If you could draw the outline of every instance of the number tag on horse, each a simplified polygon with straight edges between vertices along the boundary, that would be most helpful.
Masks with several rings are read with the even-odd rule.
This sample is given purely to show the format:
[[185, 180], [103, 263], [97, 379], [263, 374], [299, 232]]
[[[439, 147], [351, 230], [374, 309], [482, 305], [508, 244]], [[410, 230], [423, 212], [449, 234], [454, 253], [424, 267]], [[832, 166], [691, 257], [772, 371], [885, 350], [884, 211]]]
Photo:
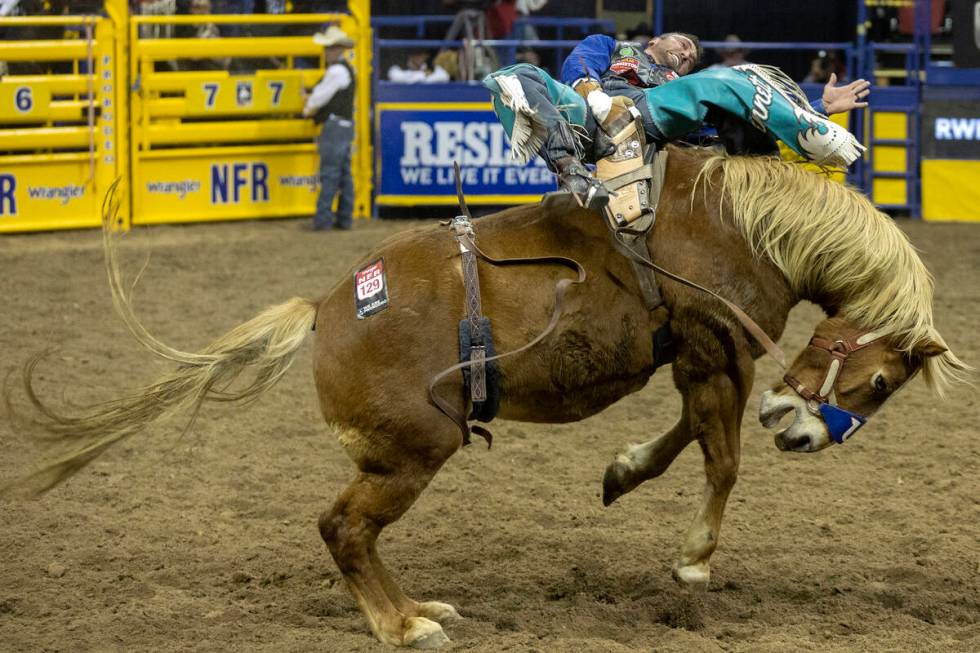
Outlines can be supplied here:
[[370, 315], [384, 310], [388, 305], [388, 299], [387, 284], [383, 257], [356, 272], [354, 276], [356, 308], [358, 319], [363, 319]]

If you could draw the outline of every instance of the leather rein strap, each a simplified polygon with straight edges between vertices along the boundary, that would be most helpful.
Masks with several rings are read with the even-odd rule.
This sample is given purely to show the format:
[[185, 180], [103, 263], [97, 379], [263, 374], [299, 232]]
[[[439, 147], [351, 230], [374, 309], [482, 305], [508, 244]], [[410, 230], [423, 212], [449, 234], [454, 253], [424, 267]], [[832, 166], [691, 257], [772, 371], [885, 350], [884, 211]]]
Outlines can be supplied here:
[[[571, 258], [559, 256], [496, 258], [489, 256], [476, 245], [472, 228], [468, 233], [464, 230], [456, 230], [455, 235], [463, 251], [467, 251], [495, 266], [504, 266], [534, 264], [555, 264], [567, 267], [577, 273], [577, 279], [561, 278], [555, 286], [555, 305], [549, 322], [543, 331], [532, 340], [517, 349], [490, 357], [483, 358], [482, 363], [486, 363], [519, 354], [538, 344], [554, 331], [564, 311], [566, 294], [571, 286], [582, 283], [586, 280], [586, 271], [580, 263]], [[430, 380], [428, 386], [428, 396], [431, 403], [454, 422], [462, 431], [464, 444], [468, 444], [470, 440], [469, 435], [471, 431], [485, 438], [489, 446], [492, 442], [492, 435], [487, 429], [475, 425], [471, 428], [467, 422], [465, 414], [460, 412], [453, 404], [438, 395], [435, 391], [437, 384], [451, 374], [469, 366], [472, 374], [474, 360], [454, 364], [434, 375]], [[454, 163], [457, 194], [461, 211], [467, 220], [472, 222], [472, 216], [466, 204], [463, 196], [458, 163]]]
[[[651, 193], [656, 192], [648, 199], [652, 214], [644, 227], [635, 228], [629, 224], [618, 226], [608, 212], [605, 222], [611, 233], [611, 239], [615, 248], [629, 260], [636, 270], [639, 284], [648, 308], [652, 310], [663, 303], [656, 279], [652, 273], [648, 273], [648, 278], [640, 273], [640, 268], [644, 268], [714, 297], [727, 306], [746, 330], [782, 368], [786, 368], [785, 356], [781, 349], [755, 321], [740, 307], [716, 292], [669, 271], [652, 262], [646, 238], [654, 226], [666, 175], [667, 151], [656, 152], [653, 162], [629, 173], [610, 179], [614, 190], [640, 179], [651, 179]], [[653, 285], [652, 293], [647, 286]]]
[[640, 265], [682, 284], [705, 293], [719, 300], [731, 311], [746, 330], [782, 368], [786, 368], [785, 356], [782, 350], [754, 320], [742, 309], [737, 305], [716, 292], [665, 269], [632, 250], [624, 241], [624, 236], [634, 237], [643, 233], [626, 226], [616, 227], [609, 226], [613, 233], [612, 241], [617, 250], [629, 259]]

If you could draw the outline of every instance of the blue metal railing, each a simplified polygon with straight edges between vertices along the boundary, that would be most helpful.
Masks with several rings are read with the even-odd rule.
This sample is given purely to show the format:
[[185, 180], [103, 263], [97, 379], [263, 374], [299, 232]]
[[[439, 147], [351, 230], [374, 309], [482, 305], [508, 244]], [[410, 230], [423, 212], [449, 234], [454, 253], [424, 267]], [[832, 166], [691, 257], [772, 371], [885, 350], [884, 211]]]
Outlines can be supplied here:
[[[900, 76], [893, 79], [900, 80], [901, 84], [878, 87], [874, 89], [875, 98], [868, 110], [869, 133], [864, 141], [869, 148], [861, 168], [861, 187], [868, 195], [874, 197], [874, 180], [899, 179], [905, 181], [905, 203], [878, 203], [879, 208], [907, 211], [914, 216], [921, 215], [920, 170], [920, 106], [922, 95], [921, 54], [916, 43], [878, 43], [870, 41], [865, 44], [866, 75], [874, 80], [879, 69], [876, 63], [882, 59], [881, 55], [901, 55], [903, 63]], [[905, 138], [883, 138], [878, 135], [875, 125], [875, 113], [902, 113], [906, 114]], [[905, 171], [879, 170], [876, 164], [876, 147], [902, 147], [905, 151]]]
[[[872, 196], [875, 179], [902, 178], [906, 186], [906, 201], [902, 204], [889, 204], [882, 207], [905, 210], [917, 218], [921, 213], [920, 170], [920, 108], [926, 79], [944, 83], [980, 83], [980, 73], [950, 69], [933, 63], [929, 55], [931, 45], [929, 3], [919, 0], [916, 4], [916, 32], [911, 43], [876, 43], [866, 38], [867, 9], [863, 0], [857, 3], [856, 35], [854, 42], [742, 42], [739, 47], [756, 51], [837, 51], [843, 54], [852, 79], [863, 78], [875, 81], [878, 61], [884, 56], [901, 54], [901, 74], [892, 81], [892, 86], [874, 86], [872, 105], [867, 111], [855, 111], [850, 124], [855, 135], [870, 147], [866, 158], [858, 161], [849, 175], [849, 181]], [[554, 69], [559, 71], [563, 59], [583, 35], [595, 33], [611, 33], [614, 28], [613, 21], [587, 18], [520, 17], [515, 22], [515, 33], [521, 34], [524, 26], [554, 29], [555, 39], [527, 40], [506, 39], [477, 42], [496, 51], [501, 66], [513, 63], [517, 48], [548, 49], [554, 52]], [[408, 49], [423, 48], [462, 47], [463, 41], [422, 40], [432, 25], [448, 25], [455, 19], [454, 15], [425, 15], [405, 17], [375, 17], [371, 23], [376, 29], [387, 27], [414, 27], [416, 40], [379, 38], [374, 41], [376, 62], [383, 50], [393, 48]], [[906, 113], [908, 119], [905, 138], [880, 138], [872, 131], [866, 134], [869, 125], [873, 131], [875, 113], [880, 111]], [[906, 171], [896, 172], [875, 170], [874, 146], [893, 146], [906, 148]], [[664, 32], [664, 0], [655, 1], [654, 33]], [[723, 49], [732, 45], [723, 41], [701, 41], [705, 49]], [[804, 85], [804, 89], [813, 94], [819, 92], [817, 85]], [[383, 71], [375, 69], [373, 83], [378, 84]], [[573, 33], [577, 38], [563, 38]]]
[[[612, 33], [615, 29], [615, 22], [607, 19], [544, 17], [519, 17], [514, 22], [513, 33], [522, 34], [525, 27], [530, 27], [555, 30], [554, 38], [534, 40], [522, 39], [499, 39], [474, 41], [477, 44], [494, 48], [502, 66], [514, 63], [518, 47], [549, 49], [553, 50], [555, 69], [559, 68], [566, 54], [585, 36], [596, 33]], [[406, 49], [461, 48], [464, 42], [425, 38], [431, 26], [450, 25], [455, 19], [456, 15], [422, 15], [418, 16], [385, 16], [372, 18], [371, 24], [376, 31], [383, 27], [402, 28], [415, 28], [415, 40], [399, 38], [385, 38], [381, 35], [375, 39], [375, 61], [380, 61], [379, 57], [383, 49], [396, 48]], [[375, 83], [380, 82], [379, 71], [375, 69]], [[575, 32], [576, 39], [568, 39], [569, 32]]]
[[[518, 17], [514, 23], [515, 32], [526, 26], [546, 28], [552, 28], [556, 30], [555, 38], [559, 40], [563, 39], [565, 35], [565, 30], [577, 30], [580, 35], [596, 33], [612, 33], [615, 29], [614, 21], [606, 19], [586, 18], [529, 17]], [[416, 27], [416, 37], [424, 39], [428, 27], [432, 25], [451, 24], [455, 19], [455, 15], [420, 15], [418, 16], [376, 16], [371, 18], [371, 24], [374, 29], [385, 27]]]

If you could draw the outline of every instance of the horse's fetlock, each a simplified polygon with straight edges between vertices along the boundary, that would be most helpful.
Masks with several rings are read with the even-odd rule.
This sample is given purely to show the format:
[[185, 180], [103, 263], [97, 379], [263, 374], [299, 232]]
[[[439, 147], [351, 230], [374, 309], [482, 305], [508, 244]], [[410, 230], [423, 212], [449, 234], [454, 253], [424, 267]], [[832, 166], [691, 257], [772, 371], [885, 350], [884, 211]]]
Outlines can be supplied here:
[[643, 448], [643, 445], [634, 443], [629, 443], [624, 452], [617, 455], [615, 461], [632, 467], [638, 459], [638, 453], [642, 452]]

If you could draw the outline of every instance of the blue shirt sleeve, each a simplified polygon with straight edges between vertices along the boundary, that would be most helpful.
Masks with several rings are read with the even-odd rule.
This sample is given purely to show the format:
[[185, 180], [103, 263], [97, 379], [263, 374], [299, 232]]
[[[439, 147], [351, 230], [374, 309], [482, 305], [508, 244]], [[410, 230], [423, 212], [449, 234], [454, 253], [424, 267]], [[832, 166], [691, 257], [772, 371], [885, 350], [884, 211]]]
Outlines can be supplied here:
[[609, 66], [616, 42], [613, 38], [603, 35], [589, 35], [576, 46], [565, 60], [561, 70], [561, 82], [571, 85], [575, 80], [586, 76], [599, 79]]
[[811, 106], [816, 112], [821, 114], [826, 115], [825, 108], [821, 97], [811, 102]]

